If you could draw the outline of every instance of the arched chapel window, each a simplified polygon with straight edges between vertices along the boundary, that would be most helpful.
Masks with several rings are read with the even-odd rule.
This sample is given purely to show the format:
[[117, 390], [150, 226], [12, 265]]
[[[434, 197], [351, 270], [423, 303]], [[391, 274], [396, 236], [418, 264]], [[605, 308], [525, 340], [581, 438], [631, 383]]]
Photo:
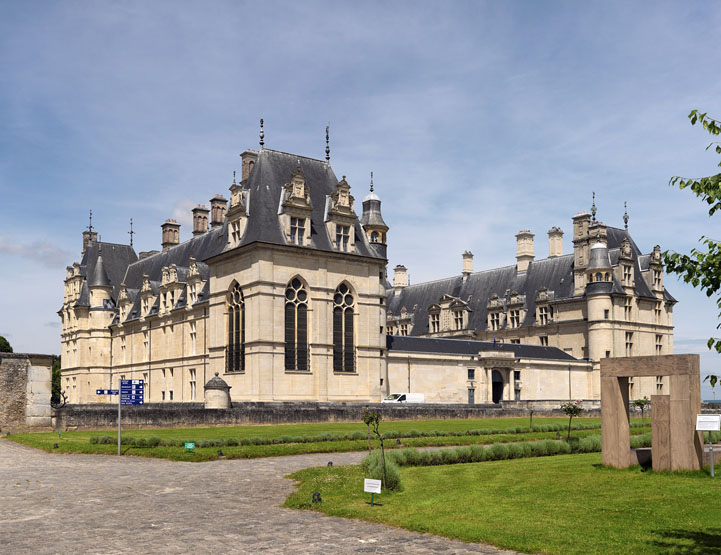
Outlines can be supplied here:
[[602, 281], [602, 274], [599, 272], [598, 271], [595, 275], [595, 280], [598, 282]]
[[300, 279], [294, 278], [287, 286], [285, 293], [285, 370], [308, 371], [308, 293]]
[[230, 291], [227, 298], [228, 318], [228, 341], [226, 351], [226, 370], [229, 372], [243, 372], [245, 369], [245, 319], [244, 298], [240, 286], [236, 283]]
[[341, 284], [336, 290], [334, 296], [333, 321], [333, 370], [336, 372], [355, 372], [354, 328], [354, 300], [352, 292], [346, 284]]

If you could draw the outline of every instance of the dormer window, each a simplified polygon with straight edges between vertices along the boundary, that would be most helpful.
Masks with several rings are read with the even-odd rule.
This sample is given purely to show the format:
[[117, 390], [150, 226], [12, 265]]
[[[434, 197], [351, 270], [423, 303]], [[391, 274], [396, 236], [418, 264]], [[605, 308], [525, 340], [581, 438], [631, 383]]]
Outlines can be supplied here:
[[633, 285], [632, 284], [632, 277], [631, 266], [627, 265], [623, 265], [623, 281], [624, 285], [629, 286]]
[[231, 223], [231, 241], [233, 245], [237, 245], [241, 239], [240, 221], [235, 221]]
[[661, 270], [657, 269], [653, 269], [653, 283], [654, 289], [660, 289], [661, 287]]
[[455, 329], [457, 330], [461, 330], [464, 328], [463, 315], [463, 311], [454, 311], [454, 321]]
[[350, 226], [344, 225], [336, 225], [336, 245], [338, 250], [346, 252], [348, 251], [348, 247], [350, 235]]
[[499, 312], [494, 312], [490, 314], [490, 324], [491, 330], [499, 330], [501, 325], [500, 314]]
[[301, 246], [304, 244], [305, 224], [305, 219], [301, 218], [291, 217], [290, 232], [290, 239], [291, 243], [297, 245]]
[[538, 315], [539, 325], [540, 325], [544, 326], [548, 324], [549, 314], [549, 308], [545, 306], [543, 306], [538, 308]]
[[430, 323], [431, 333], [438, 333], [440, 330], [440, 316], [437, 312], [436, 314], [430, 314]]
[[197, 297], [196, 284], [191, 284], [189, 287], [189, 297], [190, 301], [189, 304], [193, 304], [197, 301]]
[[175, 305], [174, 291], [171, 291], [169, 294], [169, 303], [168, 310], [172, 310]]
[[516, 328], [520, 327], [520, 310], [516, 309], [509, 311], [509, 315], [510, 327], [512, 328]]
[[148, 314], [149, 310], [149, 300], [150, 299], [147, 298], [143, 299], [143, 314], [146, 315]]

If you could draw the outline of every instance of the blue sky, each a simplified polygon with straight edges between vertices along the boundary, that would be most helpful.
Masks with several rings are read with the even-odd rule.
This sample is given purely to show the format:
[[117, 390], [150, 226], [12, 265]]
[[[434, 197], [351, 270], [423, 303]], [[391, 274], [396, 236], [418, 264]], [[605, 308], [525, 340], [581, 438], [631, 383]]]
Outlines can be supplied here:
[[[366, 194], [371, 169], [389, 226], [389, 267], [405, 263], [413, 283], [460, 273], [462, 251], [473, 250], [477, 270], [515, 263], [515, 233], [526, 228], [536, 233], [536, 256], [547, 256], [546, 231], [555, 224], [565, 230], [565, 253], [570, 251], [571, 216], [590, 207], [592, 190], [596, 192], [599, 220], [622, 227], [623, 201], [628, 201], [632, 236], [646, 253], [655, 245], [686, 253], [703, 234], [720, 239], [719, 224], [690, 193], [668, 186], [671, 175], [701, 176], [716, 173], [718, 156], [704, 150], [710, 139], [685, 118], [693, 107], [721, 116], [721, 56], [715, 32], [721, 23], [721, 6], [713, 2], [181, 2], [77, 2], [0, 2], [0, 191], [3, 201], [0, 241], [0, 331], [18, 351], [59, 352], [59, 317], [64, 267], [78, 260], [89, 208], [104, 241], [127, 242], [128, 220], [134, 218], [136, 251], [159, 248], [161, 222], [172, 216], [184, 224], [180, 236], [188, 239], [190, 208], [228, 190], [242, 150], [257, 146], [258, 118], [265, 118], [266, 147], [323, 158], [325, 124], [331, 127], [331, 162], [337, 175], [347, 175], [357, 200]], [[704, 344], [718, 323], [715, 306], [702, 294], [668, 276], [666, 286], [680, 301], [675, 310], [675, 352], [701, 352], [703, 371], [721, 373], [721, 357], [707, 352]]]

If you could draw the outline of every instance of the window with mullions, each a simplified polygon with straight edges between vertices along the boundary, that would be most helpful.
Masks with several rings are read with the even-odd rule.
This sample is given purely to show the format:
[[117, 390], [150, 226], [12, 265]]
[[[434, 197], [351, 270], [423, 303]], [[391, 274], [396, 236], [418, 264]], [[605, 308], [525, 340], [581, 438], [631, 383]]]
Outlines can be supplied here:
[[290, 235], [291, 243], [297, 245], [304, 245], [305, 223], [305, 218], [299, 218], [291, 217], [290, 231]]
[[336, 290], [334, 296], [333, 319], [333, 370], [336, 372], [355, 372], [354, 327], [354, 299], [352, 293], [346, 284], [341, 284]]
[[287, 286], [285, 294], [285, 367], [287, 371], [308, 371], [308, 294], [300, 279], [294, 278]]
[[245, 320], [244, 297], [241, 288], [236, 283], [229, 293], [227, 301], [228, 307], [228, 341], [226, 351], [226, 372], [243, 372], [245, 369]]
[[336, 227], [336, 245], [338, 250], [347, 252], [350, 234], [350, 226], [338, 225]]

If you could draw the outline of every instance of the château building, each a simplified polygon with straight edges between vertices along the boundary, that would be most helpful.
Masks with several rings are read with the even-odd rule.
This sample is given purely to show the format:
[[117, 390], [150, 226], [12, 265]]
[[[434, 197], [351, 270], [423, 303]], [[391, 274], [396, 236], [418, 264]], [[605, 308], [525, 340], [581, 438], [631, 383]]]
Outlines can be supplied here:
[[[262, 127], [260, 149], [243, 151], [241, 177], [229, 186], [229, 200], [219, 195], [192, 210], [192, 238], [180, 243], [180, 225], [172, 219], [162, 224], [160, 250], [136, 253], [132, 246], [101, 242], [91, 225], [83, 234], [81, 260], [67, 268], [62, 309], [62, 388], [70, 403], [112, 402], [108, 396], [97, 396], [94, 390], [117, 387], [119, 379], [144, 379], [146, 402], [203, 402], [206, 383], [217, 373], [230, 388], [231, 401], [327, 401], [374, 402], [393, 392], [424, 392], [427, 402], [479, 403], [554, 402], [571, 398], [599, 400], [599, 358], [673, 352], [672, 307], [676, 300], [664, 289], [659, 247], [644, 256], [625, 229], [607, 227], [586, 212], [573, 217], [573, 254], [563, 254], [561, 229], [549, 231], [549, 258], [535, 260], [532, 233], [520, 231], [515, 265], [474, 273], [471, 253], [463, 253], [462, 275], [409, 286], [405, 267], [396, 266], [392, 286], [386, 279], [388, 227], [381, 214], [381, 201], [371, 186], [358, 218], [349, 182], [333, 174], [327, 143], [325, 161], [264, 148]], [[661, 379], [633, 385], [632, 397], [664, 390]]]

